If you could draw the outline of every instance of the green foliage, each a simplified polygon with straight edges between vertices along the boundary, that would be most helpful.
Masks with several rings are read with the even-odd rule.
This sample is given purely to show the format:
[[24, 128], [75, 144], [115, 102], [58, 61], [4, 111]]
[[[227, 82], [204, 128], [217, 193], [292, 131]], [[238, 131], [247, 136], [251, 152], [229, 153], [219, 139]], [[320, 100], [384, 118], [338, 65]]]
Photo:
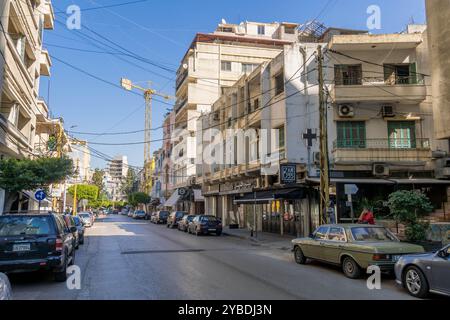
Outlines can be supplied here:
[[125, 181], [123, 182], [121, 190], [124, 194], [130, 194], [132, 193], [134, 184], [137, 178], [137, 176], [134, 170], [130, 167], [128, 170], [127, 176]]
[[433, 207], [430, 201], [425, 194], [419, 191], [414, 191], [403, 190], [392, 193], [389, 197], [388, 205], [393, 215], [397, 221], [408, 223], [409, 222], [415, 222], [417, 218], [429, 213], [433, 212]]
[[128, 196], [128, 201], [131, 205], [136, 206], [139, 204], [147, 204], [151, 202], [151, 197], [145, 193], [139, 192], [137, 193], [133, 193]]
[[99, 191], [99, 194], [101, 194], [103, 190], [103, 185], [104, 171], [99, 169], [95, 169], [92, 179], [92, 184], [98, 187]]
[[110, 207], [112, 206], [112, 202], [108, 200], [102, 199], [96, 199], [98, 200], [93, 200], [89, 201], [89, 206], [92, 208], [97, 209], [103, 207], [105, 208]]
[[418, 222], [408, 224], [405, 230], [405, 234], [408, 240], [414, 242], [422, 241], [426, 239], [426, 235], [431, 225], [427, 222], [422, 222], [416, 221]]
[[394, 217], [397, 221], [406, 224], [406, 229], [405, 234], [409, 242], [410, 241], [418, 241], [425, 240], [427, 231], [429, 227], [428, 223], [419, 222], [419, 218], [433, 211], [433, 207], [430, 201], [426, 195], [419, 191], [411, 191], [403, 190], [392, 193], [389, 197], [388, 205]]
[[[93, 185], [77, 185], [77, 199], [85, 199], [89, 201], [94, 201], [98, 199], [98, 197], [99, 191], [97, 186]], [[74, 194], [75, 186], [71, 186], [68, 190], [68, 193], [73, 196]]]
[[44, 188], [53, 183], [60, 183], [73, 174], [73, 164], [71, 159], [65, 158], [39, 158], [34, 160], [28, 159], [6, 159], [0, 160], [0, 187], [10, 192], [18, 192], [24, 190], [32, 190], [40, 188]]

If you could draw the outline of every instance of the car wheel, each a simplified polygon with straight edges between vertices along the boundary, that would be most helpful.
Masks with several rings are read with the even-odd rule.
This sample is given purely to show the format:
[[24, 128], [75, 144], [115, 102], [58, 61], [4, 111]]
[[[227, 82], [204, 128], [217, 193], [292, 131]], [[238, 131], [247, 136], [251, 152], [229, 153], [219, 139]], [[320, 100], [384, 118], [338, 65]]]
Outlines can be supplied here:
[[426, 298], [429, 292], [429, 286], [426, 278], [422, 271], [418, 267], [412, 266], [407, 268], [404, 274], [404, 278], [403, 280], [406, 288], [410, 295], [417, 298]]
[[71, 262], [69, 264], [70, 266], [75, 264], [75, 258], [76, 252], [77, 251], [73, 250], [71, 258]]
[[216, 234], [216, 236], [221, 236], [222, 234], [222, 232], [221, 231], [217, 231]]
[[307, 259], [304, 255], [303, 252], [299, 246], [296, 246], [294, 250], [294, 254], [295, 262], [302, 265], [306, 264]]
[[354, 259], [353, 259], [349, 257], [345, 257], [342, 264], [342, 268], [344, 273], [348, 278], [352, 279], [356, 279], [360, 278], [361, 274], [361, 269]]
[[54, 278], [56, 282], [65, 282], [67, 279], [67, 266], [68, 268], [67, 261], [67, 255], [64, 259], [64, 265], [63, 270], [54, 273]]
[[82, 245], [84, 244], [84, 235], [82, 239], [81, 239], [79, 243]]
[[197, 227], [195, 233], [196, 236], [200, 236], [202, 234], [198, 231]]
[[169, 224], [166, 225], [168, 229], [170, 226]]

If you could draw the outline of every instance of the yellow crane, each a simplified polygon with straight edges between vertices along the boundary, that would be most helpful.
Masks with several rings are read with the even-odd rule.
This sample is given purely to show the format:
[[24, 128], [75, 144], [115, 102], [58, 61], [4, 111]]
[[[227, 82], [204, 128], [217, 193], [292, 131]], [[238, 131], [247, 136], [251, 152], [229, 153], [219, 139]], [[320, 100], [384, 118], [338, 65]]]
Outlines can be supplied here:
[[[151, 166], [152, 162], [151, 145], [152, 114], [152, 100], [153, 96], [158, 96], [164, 98], [165, 100], [176, 99], [169, 95], [161, 93], [153, 89], [149, 88], [145, 88], [135, 84], [129, 79], [121, 78], [121, 85], [125, 90], [130, 91], [136, 89], [142, 92], [145, 100], [145, 127], [144, 150], [144, 171], [145, 183], [146, 189], [150, 186], [148, 184], [151, 178]], [[152, 190], [145, 190], [149, 193]]]

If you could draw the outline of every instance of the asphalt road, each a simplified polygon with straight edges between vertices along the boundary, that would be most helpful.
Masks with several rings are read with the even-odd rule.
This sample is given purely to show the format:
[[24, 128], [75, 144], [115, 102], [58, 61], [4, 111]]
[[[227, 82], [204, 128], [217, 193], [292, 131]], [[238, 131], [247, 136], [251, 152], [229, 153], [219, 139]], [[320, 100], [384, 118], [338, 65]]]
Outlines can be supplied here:
[[357, 280], [346, 279], [338, 268], [316, 263], [300, 266], [294, 263], [291, 252], [257, 246], [247, 241], [228, 236], [205, 236], [199, 237], [168, 229], [164, 226], [151, 224], [146, 221], [138, 221], [122, 216], [110, 216], [96, 223], [94, 227], [88, 230], [85, 244], [77, 251], [76, 264], [81, 268], [82, 278], [80, 290], [69, 290], [65, 283], [54, 283], [51, 275], [47, 273], [16, 274], [11, 276], [14, 299], [48, 299], [53, 300], [97, 299], [101, 300], [110, 299], [143, 300], [154, 299], [221, 299], [228, 300], [251, 299], [284, 299], [412, 299], [409, 295], [396, 286], [392, 278], [383, 278], [381, 290], [368, 290], [365, 279]]

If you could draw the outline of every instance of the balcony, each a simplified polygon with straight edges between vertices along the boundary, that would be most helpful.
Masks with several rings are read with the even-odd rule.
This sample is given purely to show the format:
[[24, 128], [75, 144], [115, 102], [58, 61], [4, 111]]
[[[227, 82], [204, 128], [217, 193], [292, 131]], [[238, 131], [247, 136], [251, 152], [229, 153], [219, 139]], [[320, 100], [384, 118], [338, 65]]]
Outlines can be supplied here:
[[48, 51], [46, 49], [42, 49], [40, 56], [40, 74], [46, 76], [50, 76], [50, 68], [52, 64]]
[[43, 12], [44, 16], [44, 28], [47, 29], [53, 30], [54, 28], [54, 21], [55, 17], [53, 7], [51, 3], [47, 0], [45, 0], [42, 12]]
[[187, 103], [188, 102], [188, 98], [186, 98], [180, 101], [175, 104], [174, 109], [175, 113], [178, 114], [180, 110], [182, 110]]
[[418, 74], [413, 76], [392, 76], [387, 79], [380, 77], [365, 77], [345, 78], [335, 81], [335, 86], [331, 93], [333, 100], [337, 102], [354, 102], [365, 101], [388, 102], [397, 101], [405, 103], [418, 103], [423, 102], [426, 98], [427, 93], [423, 75]]
[[176, 85], [176, 91], [180, 90], [179, 89], [183, 84], [188, 76], [188, 71], [186, 70], [178, 75], [177, 74]]
[[431, 160], [430, 139], [367, 139], [365, 140], [335, 140], [333, 147], [333, 155], [335, 164], [342, 164], [369, 163], [384, 162], [423, 163]]

